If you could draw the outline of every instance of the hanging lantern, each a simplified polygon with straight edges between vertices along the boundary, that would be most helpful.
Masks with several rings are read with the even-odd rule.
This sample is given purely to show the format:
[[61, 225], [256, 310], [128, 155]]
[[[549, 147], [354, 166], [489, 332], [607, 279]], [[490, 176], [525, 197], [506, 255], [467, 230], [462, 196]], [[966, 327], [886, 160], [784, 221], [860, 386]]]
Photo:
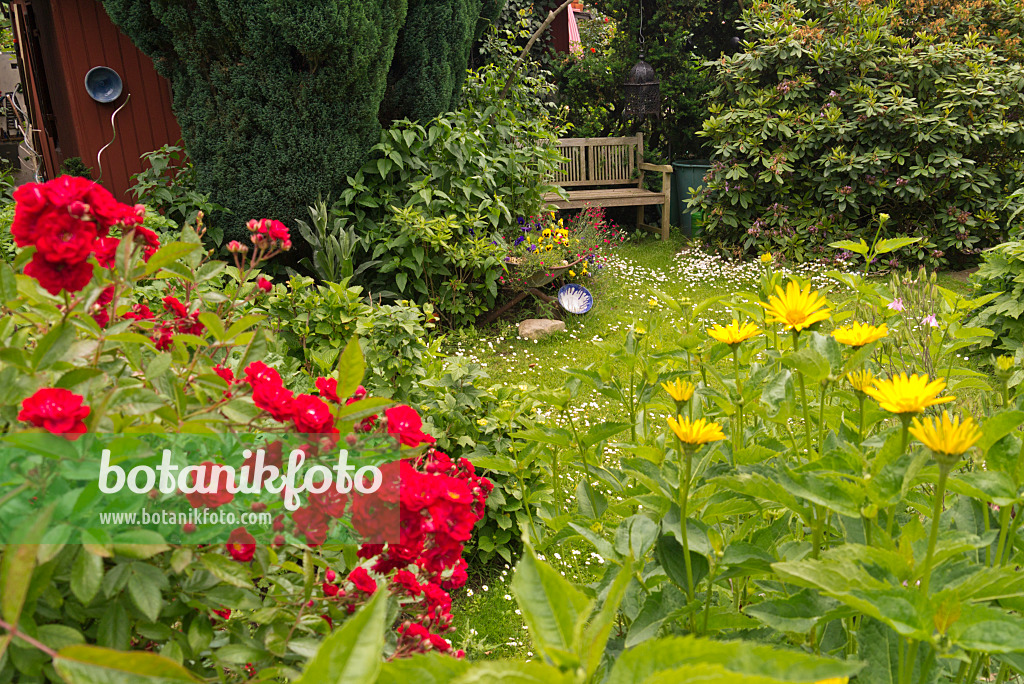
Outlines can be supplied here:
[[639, 27], [638, 43], [640, 47], [639, 62], [633, 66], [623, 86], [624, 94], [624, 101], [623, 114], [626, 119], [640, 121], [649, 116], [660, 116], [661, 111], [660, 100], [660, 85], [653, 67], [645, 61], [643, 27], [644, 20], [643, 11], [643, 4], [644, 0], [640, 0]]
[[644, 60], [644, 53], [641, 51], [638, 63], [632, 67], [623, 86], [624, 94], [624, 115], [630, 120], [641, 120], [647, 116], [659, 116], [661, 112], [660, 97], [660, 83], [652, 66]]

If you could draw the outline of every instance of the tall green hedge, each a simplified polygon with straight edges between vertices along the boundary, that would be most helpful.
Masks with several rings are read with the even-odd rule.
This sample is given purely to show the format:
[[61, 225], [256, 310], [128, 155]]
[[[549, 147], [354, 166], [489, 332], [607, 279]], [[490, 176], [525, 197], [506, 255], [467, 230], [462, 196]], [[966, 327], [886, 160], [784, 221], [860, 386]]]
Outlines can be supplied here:
[[248, 218], [271, 217], [287, 221], [307, 217], [306, 207], [319, 197], [339, 194], [347, 177], [358, 169], [380, 137], [380, 111], [392, 66], [400, 71], [391, 81], [396, 112], [426, 119], [450, 108], [462, 79], [481, 7], [496, 0], [412, 0], [412, 23], [402, 37], [401, 58], [392, 64], [400, 32], [405, 25], [409, 0], [101, 0], [112, 19], [154, 62], [158, 71], [171, 81], [174, 109], [201, 188], [212, 193], [213, 200], [233, 210], [235, 219], [226, 234], [239, 234]]
[[504, 0], [409, 0], [407, 19], [399, 37], [388, 78], [388, 84], [380, 115], [382, 124], [406, 118], [416, 121], [425, 121], [439, 114], [456, 108], [469, 61], [472, 46], [484, 26], [495, 18], [500, 10]]

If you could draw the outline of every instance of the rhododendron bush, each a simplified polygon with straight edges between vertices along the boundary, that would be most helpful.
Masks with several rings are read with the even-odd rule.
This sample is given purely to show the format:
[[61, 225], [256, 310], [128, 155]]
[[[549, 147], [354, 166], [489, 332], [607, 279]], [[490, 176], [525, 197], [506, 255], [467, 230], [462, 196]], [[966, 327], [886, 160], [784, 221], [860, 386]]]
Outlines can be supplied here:
[[[201, 247], [202, 224], [184, 228], [181, 241], [164, 244], [141, 224], [143, 208], [124, 205], [88, 179], [64, 177], [19, 188], [13, 232], [19, 251], [13, 268], [0, 265], [0, 469], [0, 516], [5, 522], [0, 538], [0, 681], [237, 681], [297, 678], [325, 636], [338, 633], [367, 602], [388, 606], [389, 637], [371, 661], [429, 652], [456, 653], [446, 638], [452, 623], [450, 591], [468, 579], [462, 552], [483, 512], [492, 485], [466, 460], [437, 451], [415, 408], [369, 396], [360, 384], [365, 368], [357, 339], [343, 349], [333, 373], [299, 383], [281, 373], [268, 355], [270, 334], [252, 305], [271, 288], [259, 265], [292, 245], [286, 226], [269, 218], [248, 222], [249, 241], [229, 244], [233, 263], [209, 259]], [[102, 446], [112, 464], [128, 472], [133, 464], [122, 457], [174, 444], [174, 465], [192, 468], [169, 493], [151, 486], [146, 494], [101, 494], [95, 476]], [[147, 528], [82, 523], [89, 515], [118, 508], [130, 512], [152, 509], [262, 514], [269, 523], [206, 527], [191, 521]], [[339, 451], [379, 468], [380, 486], [373, 494], [325, 488], [308, 476], [313, 466], [337, 461]], [[289, 490], [269, 490], [270, 476], [243, 463], [241, 446], [259, 446], [261, 463], [285, 474], [295, 457], [307, 471], [307, 492], [289, 509]], [[261, 490], [260, 497], [233, 488], [236, 470], [240, 484]], [[316, 387], [315, 392], [295, 392], [294, 384]]]

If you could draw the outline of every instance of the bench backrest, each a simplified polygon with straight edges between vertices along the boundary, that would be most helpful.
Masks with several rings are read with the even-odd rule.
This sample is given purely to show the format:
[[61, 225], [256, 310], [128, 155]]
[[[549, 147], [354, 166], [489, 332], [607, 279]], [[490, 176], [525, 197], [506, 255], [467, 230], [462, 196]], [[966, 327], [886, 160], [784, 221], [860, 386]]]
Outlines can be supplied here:
[[637, 184], [636, 174], [638, 161], [643, 158], [643, 135], [639, 134], [631, 137], [597, 138], [564, 138], [559, 140], [558, 145], [559, 150], [566, 159], [552, 181], [561, 187]]

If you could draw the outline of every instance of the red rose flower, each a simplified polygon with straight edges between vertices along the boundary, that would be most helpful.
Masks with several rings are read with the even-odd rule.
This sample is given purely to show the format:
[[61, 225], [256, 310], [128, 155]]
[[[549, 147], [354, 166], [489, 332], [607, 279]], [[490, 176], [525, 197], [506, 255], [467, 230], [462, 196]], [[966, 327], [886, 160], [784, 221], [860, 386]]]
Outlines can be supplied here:
[[275, 420], [283, 422], [293, 418], [293, 404], [295, 400], [294, 394], [280, 385], [265, 383], [254, 386], [253, 395], [253, 400], [256, 406], [268, 412]]
[[221, 609], [223, 610], [213, 609], [212, 611], [214, 614], [220, 617], [225, 621], [229, 619], [231, 615], [232, 611], [228, 608]]
[[377, 582], [370, 577], [365, 568], [360, 566], [354, 569], [348, 576], [348, 580], [352, 582], [357, 590], [370, 594], [376, 591], [377, 587]]
[[269, 280], [264, 277], [259, 277], [257, 281], [257, 287], [261, 290], [265, 292], [269, 292], [273, 289], [273, 285]]
[[97, 239], [94, 246], [94, 254], [100, 266], [104, 268], [113, 268], [115, 264], [116, 252], [120, 245], [120, 239], [112, 237], [106, 237]]
[[422, 591], [422, 587], [413, 573], [407, 570], [399, 570], [395, 575], [393, 579], [394, 583], [405, 590], [409, 595], [419, 595]]
[[235, 380], [233, 372], [229, 369], [218, 364], [213, 367], [214, 372], [220, 377], [229, 385], [233, 384]]
[[155, 316], [153, 312], [144, 304], [135, 304], [130, 311], [124, 314], [123, 318], [131, 320], [152, 320]]
[[90, 407], [83, 404], [83, 397], [61, 388], [42, 388], [21, 403], [21, 410], [18, 415], [19, 420], [28, 422], [37, 427], [41, 427], [51, 433], [63, 435], [71, 441], [76, 440], [78, 436], [86, 432], [86, 425], [82, 420], [90, 414]]
[[328, 405], [318, 397], [306, 394], [296, 396], [292, 403], [292, 415], [296, 430], [301, 433], [310, 434], [330, 434], [339, 432], [334, 425], [334, 418]]
[[61, 291], [76, 292], [81, 291], [91, 280], [93, 273], [93, 265], [88, 262], [57, 264], [48, 261], [38, 252], [33, 255], [31, 261], [24, 267], [24, 273], [38, 281], [40, 285], [52, 295], [58, 295]]
[[341, 403], [340, 399], [337, 394], [337, 389], [338, 381], [333, 378], [325, 378], [321, 377], [315, 381], [315, 385], [321, 397], [335, 403]]
[[311, 507], [322, 514], [326, 517], [335, 519], [343, 517], [348, 499], [347, 495], [338, 491], [336, 487], [332, 485], [322, 492], [318, 493], [309, 493], [308, 497]]
[[433, 444], [435, 439], [421, 431], [422, 422], [418, 413], [406, 404], [384, 410], [388, 423], [388, 433], [398, 438], [403, 445], [413, 447], [423, 443]]
[[178, 318], [185, 318], [189, 316], [189, 313], [187, 307], [175, 297], [169, 295], [164, 297], [162, 301], [166, 311], [171, 312]]
[[239, 527], [232, 531], [229, 537], [226, 548], [233, 559], [239, 562], [250, 562], [254, 556], [256, 545], [256, 539], [243, 527]]
[[255, 388], [256, 384], [263, 384], [268, 383], [278, 385], [282, 385], [282, 379], [278, 372], [261, 361], [255, 361], [248, 365], [244, 371], [246, 381]]
[[35, 245], [38, 251], [47, 261], [56, 264], [78, 263], [86, 261], [92, 252], [97, 235], [95, 224], [72, 218], [68, 213], [48, 213], [37, 222]]
[[305, 536], [309, 545], [314, 546], [322, 545], [326, 540], [329, 522], [328, 518], [319, 510], [311, 506], [306, 508], [300, 508], [292, 513], [292, 519], [296, 526], [296, 533]]
[[141, 225], [136, 225], [130, 234], [136, 244], [142, 246], [143, 250], [143, 257], [144, 261], [148, 261], [156, 252], [160, 246], [159, 238], [155, 232]]
[[228, 503], [233, 500], [234, 494], [226, 490], [230, 479], [229, 472], [223, 468], [217, 469], [217, 481], [213, 482], [214, 473], [213, 469], [216, 464], [211, 461], [204, 461], [194, 470], [190, 474], [191, 485], [214, 490], [210, 492], [196, 491], [184, 494], [193, 508], [215, 508]]

